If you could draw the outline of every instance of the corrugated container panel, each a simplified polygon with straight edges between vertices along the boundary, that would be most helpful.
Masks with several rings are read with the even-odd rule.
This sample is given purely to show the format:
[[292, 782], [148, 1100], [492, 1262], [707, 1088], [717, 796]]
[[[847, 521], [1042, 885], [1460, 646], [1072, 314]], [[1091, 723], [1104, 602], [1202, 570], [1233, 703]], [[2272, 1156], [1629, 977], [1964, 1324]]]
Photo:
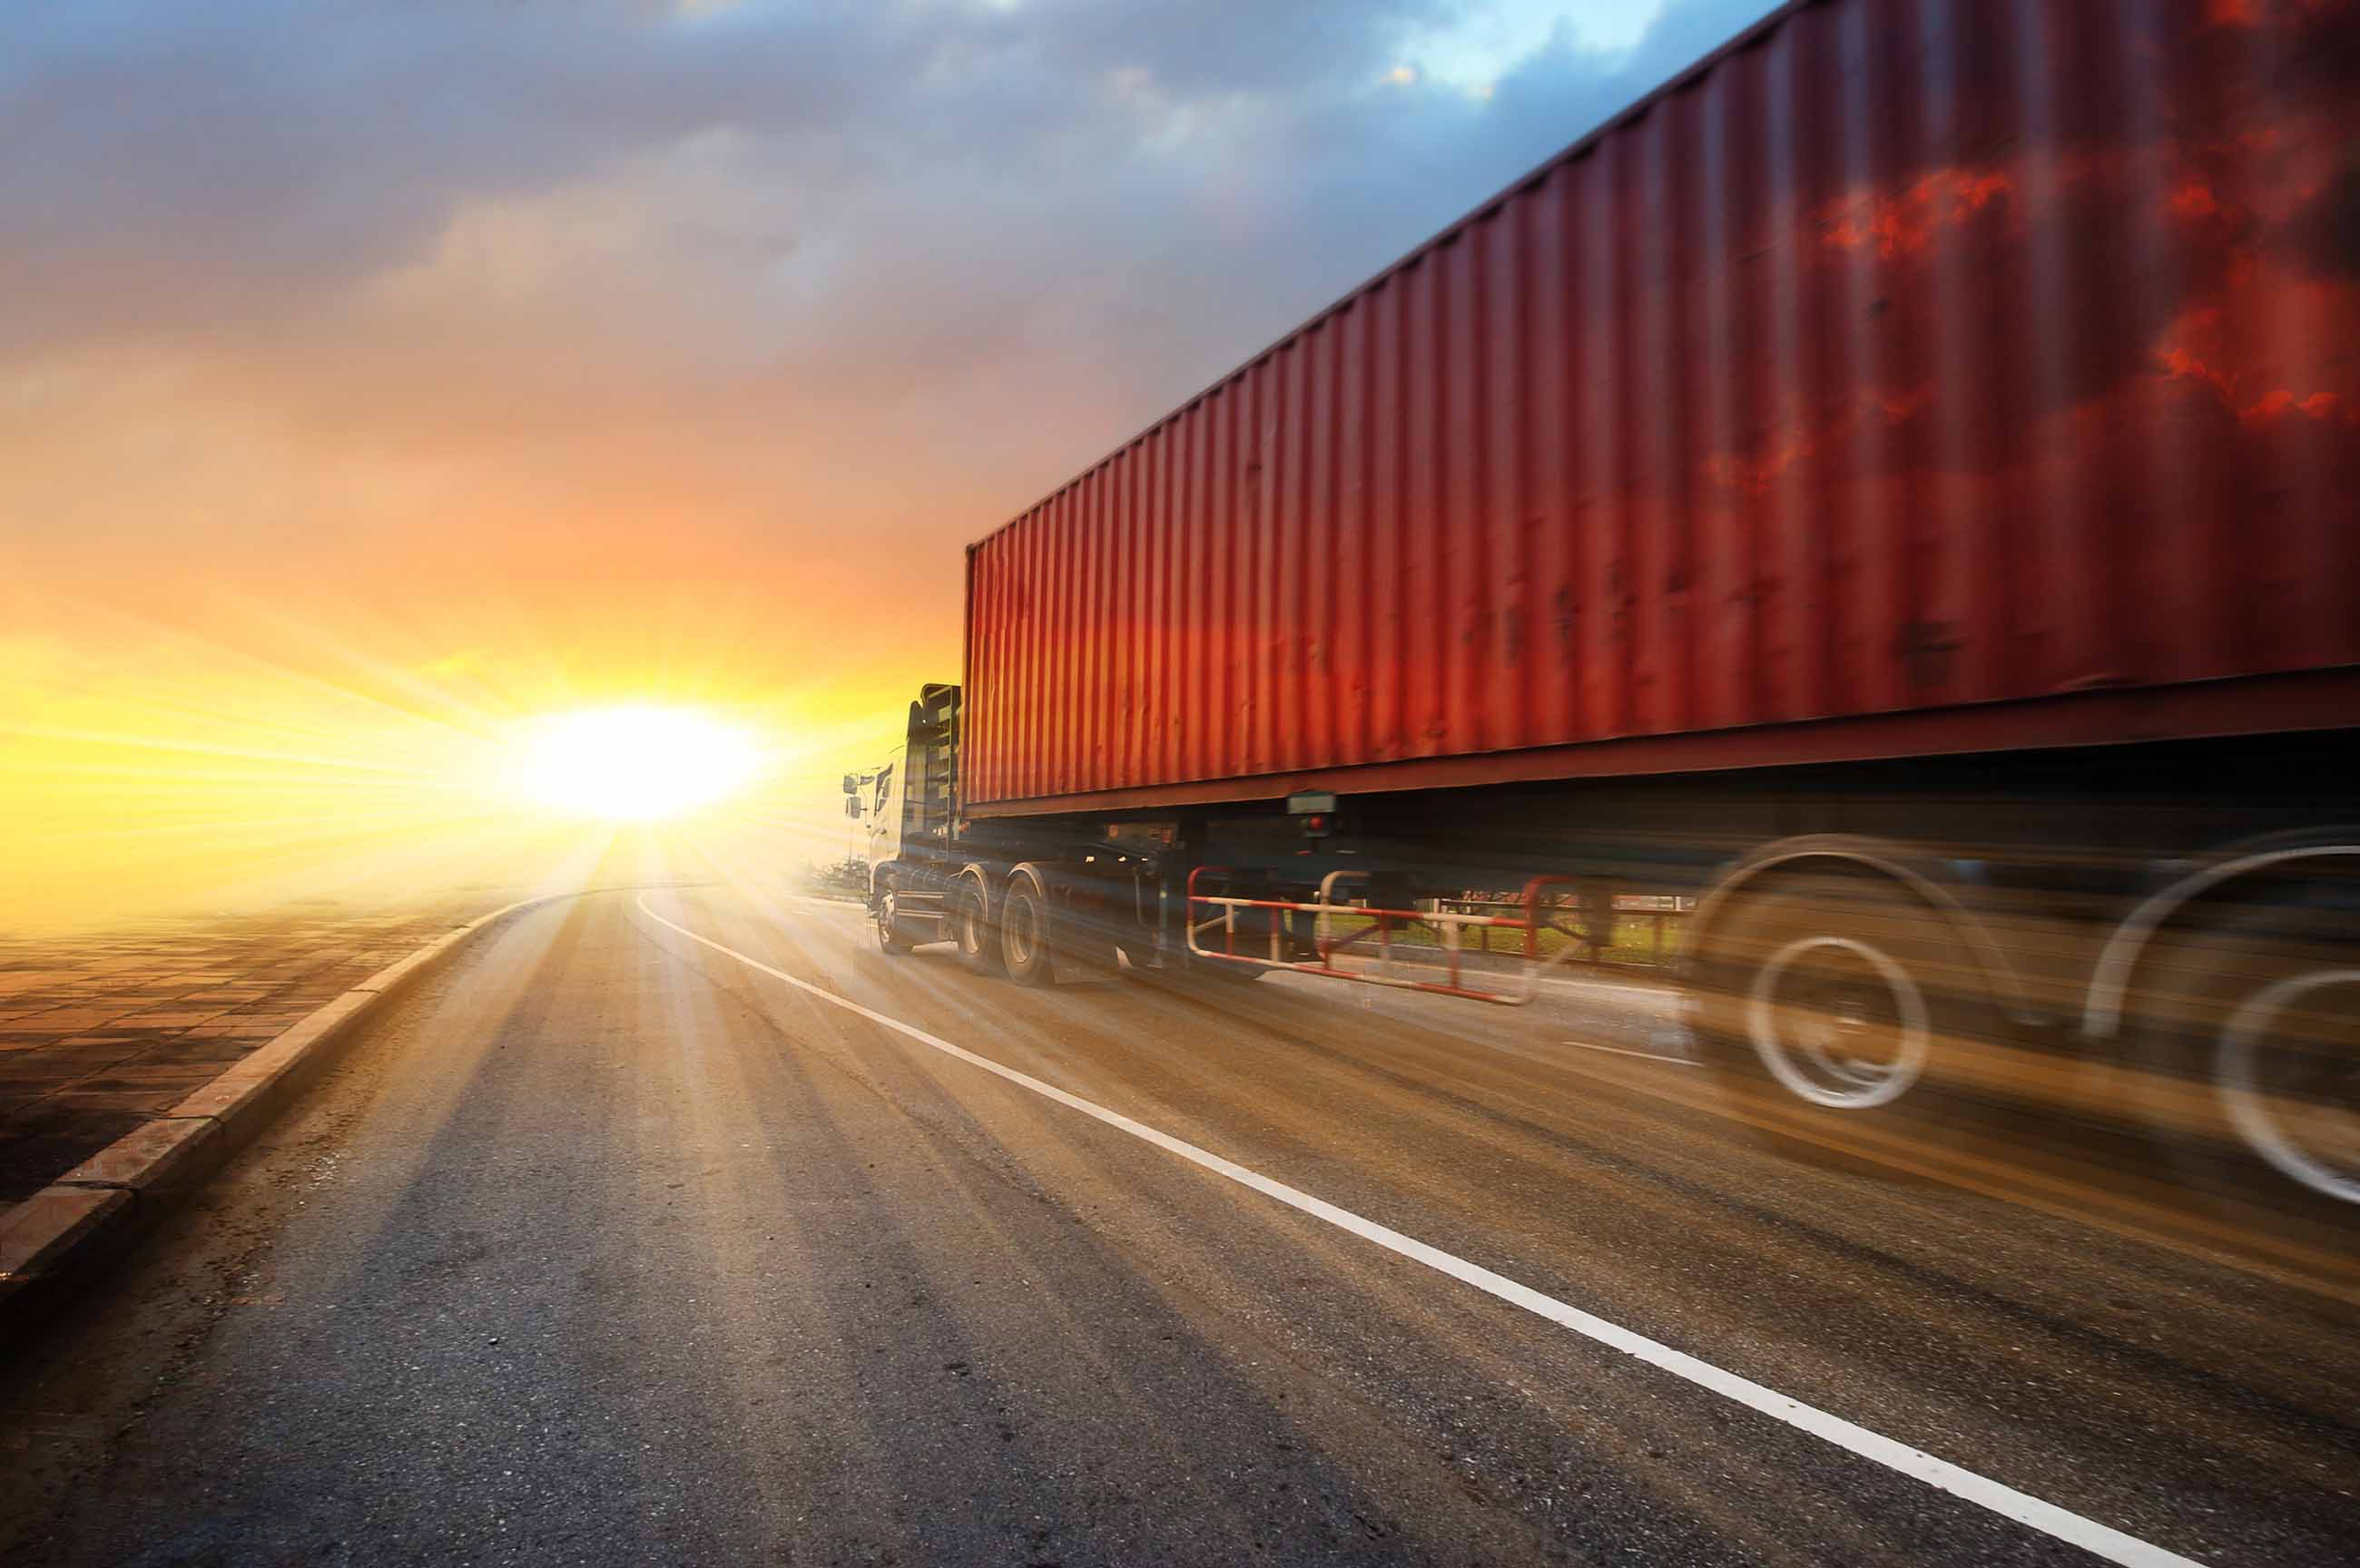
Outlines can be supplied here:
[[[2092, 740], [2173, 733], [2184, 722], [2149, 702], [2135, 724], [2073, 694], [2192, 691], [2360, 665], [2360, 4], [2348, 0], [1829, 0], [1789, 6], [1389, 270], [969, 552], [966, 781], [973, 811], [1437, 783], [1721, 765], [1777, 758], [1874, 755], [1891, 747], [2055, 744], [2087, 713]], [[2248, 686], [2256, 726], [2352, 718]]]

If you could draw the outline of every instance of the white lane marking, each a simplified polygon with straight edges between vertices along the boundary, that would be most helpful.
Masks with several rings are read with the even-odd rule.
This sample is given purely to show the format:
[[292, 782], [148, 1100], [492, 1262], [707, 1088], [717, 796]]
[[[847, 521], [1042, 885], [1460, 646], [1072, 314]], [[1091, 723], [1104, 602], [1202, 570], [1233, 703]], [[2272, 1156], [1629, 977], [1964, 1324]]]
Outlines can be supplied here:
[[1237, 1164], [1229, 1160], [807, 982], [701, 934], [655, 912], [641, 896], [639, 911], [676, 932], [806, 993], [1112, 1127], [1258, 1192], [1802, 1432], [2103, 1559], [2131, 1568], [2203, 1568], [2202, 1564], [1882, 1435], [1587, 1312], [1478, 1265]]
[[1562, 1044], [1586, 1050], [1622, 1055], [1666, 1064], [1693, 1067], [1701, 1065], [1692, 1059], [1568, 1040], [1561, 1041]]

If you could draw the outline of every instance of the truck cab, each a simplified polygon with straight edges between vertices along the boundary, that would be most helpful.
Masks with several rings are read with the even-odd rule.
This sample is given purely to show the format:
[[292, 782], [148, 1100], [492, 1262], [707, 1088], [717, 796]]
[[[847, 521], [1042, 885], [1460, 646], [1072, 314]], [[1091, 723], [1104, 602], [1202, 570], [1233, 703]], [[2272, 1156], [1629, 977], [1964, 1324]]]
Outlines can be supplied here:
[[847, 790], [850, 811], [862, 821], [865, 838], [862, 858], [869, 871], [869, 886], [874, 887], [876, 867], [899, 856], [901, 835], [901, 775], [905, 759], [898, 752], [859, 776], [847, 776]]
[[847, 791], [866, 820], [866, 857], [869, 875], [868, 906], [881, 942], [890, 953], [948, 936], [945, 887], [953, 849], [957, 796], [957, 728], [960, 689], [954, 684], [928, 684], [910, 705], [902, 746], [870, 773], [846, 777]]

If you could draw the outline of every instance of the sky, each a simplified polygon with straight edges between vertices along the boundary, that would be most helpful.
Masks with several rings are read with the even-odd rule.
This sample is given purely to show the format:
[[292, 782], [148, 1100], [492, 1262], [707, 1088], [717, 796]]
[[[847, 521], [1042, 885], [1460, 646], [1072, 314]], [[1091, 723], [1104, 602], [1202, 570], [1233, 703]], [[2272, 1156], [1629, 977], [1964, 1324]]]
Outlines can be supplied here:
[[760, 800], [781, 858], [833, 853], [836, 771], [881, 749], [919, 682], [956, 677], [963, 547], [1762, 12], [1762, 0], [899, 0], [135, 4], [85, 0], [0, 15], [0, 926], [22, 928], [480, 871], [494, 838], [498, 746], [517, 724], [600, 702], [695, 703], [748, 726], [770, 760]]

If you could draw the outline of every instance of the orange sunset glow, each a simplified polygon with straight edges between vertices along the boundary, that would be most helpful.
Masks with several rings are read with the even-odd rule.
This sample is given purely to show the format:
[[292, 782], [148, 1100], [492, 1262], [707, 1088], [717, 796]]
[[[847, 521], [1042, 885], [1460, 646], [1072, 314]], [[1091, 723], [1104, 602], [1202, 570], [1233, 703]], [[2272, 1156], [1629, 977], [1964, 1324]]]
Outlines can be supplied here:
[[[461, 865], [530, 880], [583, 821], [520, 806], [481, 758], [517, 725], [632, 703], [723, 712], [768, 758], [760, 788], [707, 806], [789, 869], [842, 851], [835, 776], [869, 764], [918, 683], [956, 675], [963, 546], [1300, 314], [1754, 7], [1639, 5], [1553, 30], [1546, 16], [1454, 33], [1336, 15], [1332, 29], [1245, 23], [1229, 53], [1142, 71], [1161, 27], [1120, 38], [1055, 6], [651, 6], [617, 2], [578, 7], [398, 9], [332, 42], [328, 19], [257, 5], [18, 13], [5, 53], [38, 76], [6, 98], [0, 345], [0, 888], [20, 930], [254, 903], [321, 887], [423, 890]], [[1056, 109], [1011, 120], [960, 63], [983, 57]], [[417, 68], [483, 110], [420, 126], [404, 114]], [[345, 62], [330, 90], [284, 62], [328, 52]], [[1435, 65], [1412, 84], [1393, 51], [1415, 46]], [[606, 93], [629, 107], [576, 114]]]

